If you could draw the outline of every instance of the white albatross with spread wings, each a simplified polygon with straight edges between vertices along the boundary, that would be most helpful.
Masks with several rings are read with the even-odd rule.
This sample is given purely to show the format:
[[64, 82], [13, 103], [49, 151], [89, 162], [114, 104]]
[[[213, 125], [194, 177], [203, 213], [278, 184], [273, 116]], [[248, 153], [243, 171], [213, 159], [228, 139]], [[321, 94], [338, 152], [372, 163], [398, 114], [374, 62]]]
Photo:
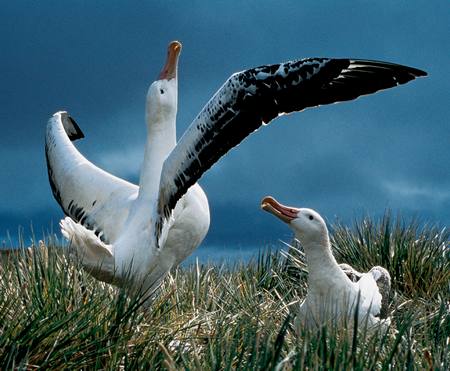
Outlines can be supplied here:
[[281, 115], [311, 107], [347, 100], [406, 83], [427, 73], [417, 69], [385, 62], [345, 59], [312, 58], [262, 66], [233, 74], [215, 94], [197, 116], [177, 143], [175, 130], [177, 106], [177, 67], [181, 44], [173, 41], [169, 46], [168, 59], [159, 79], [150, 86], [146, 101], [147, 140], [138, 187], [98, 168], [81, 155], [71, 142], [84, 136], [75, 121], [65, 112], [58, 112], [48, 121], [46, 137], [46, 154], [49, 178], [54, 196], [67, 216], [61, 223], [62, 231], [82, 258], [83, 265], [97, 278], [120, 285], [128, 275], [148, 289], [154, 288], [170, 269], [182, 261], [201, 243], [209, 227], [209, 211], [207, 199], [197, 182], [208, 169], [233, 147], [262, 125]]
[[[346, 264], [338, 265], [332, 253], [328, 231], [325, 221], [316, 211], [306, 208], [298, 208], [282, 205], [272, 197], [268, 196], [261, 201], [262, 209], [272, 214], [289, 225], [304, 248], [308, 268], [307, 291], [306, 297], [298, 309], [297, 324], [302, 327], [320, 327], [327, 323], [352, 324], [355, 313], [357, 310], [358, 322], [371, 328], [379, 324], [388, 325], [390, 321], [388, 317], [390, 282], [390, 276], [387, 270], [381, 267], [375, 267], [366, 273], [359, 273]], [[357, 275], [355, 282], [348, 276]]]

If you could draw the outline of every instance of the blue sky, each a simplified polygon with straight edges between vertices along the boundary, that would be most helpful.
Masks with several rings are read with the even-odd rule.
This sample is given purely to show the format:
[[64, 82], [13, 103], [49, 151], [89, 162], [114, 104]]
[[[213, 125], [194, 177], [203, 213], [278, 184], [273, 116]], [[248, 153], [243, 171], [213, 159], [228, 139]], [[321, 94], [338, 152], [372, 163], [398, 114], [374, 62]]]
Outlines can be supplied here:
[[0, 158], [2, 177], [0, 184], [0, 237], [9, 231], [14, 237], [20, 224], [28, 232], [32, 223], [38, 236], [44, 231], [55, 230], [62, 213], [52, 197], [47, 178], [43, 147], [46, 121], [56, 110], [69, 110], [87, 136], [76, 145], [88, 159], [113, 174], [137, 182], [145, 138], [144, 103], [146, 91], [164, 63], [167, 43], [176, 38], [183, 43], [179, 72], [178, 137], [182, 133], [210, 97], [233, 72], [259, 65], [312, 56], [376, 59], [405, 64], [428, 71], [429, 77], [355, 101], [313, 109], [281, 118], [249, 137], [204, 175], [200, 182], [209, 198], [212, 221], [206, 244], [230, 245], [243, 244], [259, 245], [280, 239], [289, 240], [290, 233], [284, 225], [259, 209], [259, 200], [270, 193], [284, 203], [316, 209], [332, 223], [337, 218], [347, 222], [366, 214], [379, 217], [387, 208], [406, 217], [418, 216], [422, 221], [450, 225], [450, 113], [449, 94], [450, 88], [449, 1], [352, 1], [342, 2], [328, 1], [128, 1], [66, 1], [2, 1], [0, 20], [1, 59], [0, 112], [1, 123]]

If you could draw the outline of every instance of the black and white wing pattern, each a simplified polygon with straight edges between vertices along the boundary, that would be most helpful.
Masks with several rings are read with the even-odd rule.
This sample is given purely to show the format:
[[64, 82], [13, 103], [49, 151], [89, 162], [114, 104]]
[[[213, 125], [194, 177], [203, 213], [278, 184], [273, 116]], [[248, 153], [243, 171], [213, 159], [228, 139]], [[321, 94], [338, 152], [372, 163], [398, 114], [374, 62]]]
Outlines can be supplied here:
[[233, 74], [216, 93], [194, 120], [164, 163], [160, 186], [159, 211], [163, 218], [167, 218], [178, 200], [217, 160], [251, 133], [280, 115], [316, 106], [354, 99], [360, 96], [406, 83], [418, 77], [427, 75], [424, 71], [409, 67], [385, 62], [365, 60], [312, 58], [278, 64], [262, 66]]
[[57, 112], [49, 120], [47, 126], [45, 148], [49, 180], [53, 194], [65, 214], [88, 229], [93, 231], [104, 243], [111, 243], [119, 233], [128, 214], [130, 205], [137, 195], [139, 187], [112, 175], [95, 166], [84, 157], [71, 142], [84, 137], [82, 132], [74, 120], [65, 112]]

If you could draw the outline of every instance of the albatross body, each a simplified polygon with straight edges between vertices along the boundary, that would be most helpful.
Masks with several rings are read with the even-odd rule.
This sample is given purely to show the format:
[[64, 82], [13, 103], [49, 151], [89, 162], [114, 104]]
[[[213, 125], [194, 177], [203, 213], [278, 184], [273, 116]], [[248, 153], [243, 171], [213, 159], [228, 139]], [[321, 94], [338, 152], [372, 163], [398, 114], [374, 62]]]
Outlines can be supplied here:
[[[367, 322], [369, 327], [379, 324], [382, 316], [383, 297], [377, 284], [383, 274], [390, 281], [389, 273], [383, 268], [379, 267], [373, 268], [370, 272], [363, 274], [353, 271], [359, 277], [354, 282], [349, 278], [348, 271], [353, 268], [347, 265], [340, 267], [332, 254], [328, 231], [324, 220], [316, 211], [306, 208], [299, 208], [284, 206], [271, 197], [265, 197], [262, 201], [261, 206], [264, 210], [274, 215], [289, 225], [304, 248], [308, 268], [307, 293], [306, 297], [299, 307], [298, 316], [298, 324], [307, 327], [319, 327], [326, 323], [352, 323], [356, 309], [358, 313], [358, 322], [363, 323]], [[382, 324], [390, 322], [385, 319]]]
[[147, 97], [146, 115], [148, 136], [138, 187], [98, 168], [81, 155], [72, 142], [83, 137], [81, 130], [67, 112], [58, 112], [49, 120], [46, 138], [46, 154], [49, 178], [54, 196], [67, 216], [61, 223], [62, 231], [82, 257], [84, 265], [99, 279], [120, 284], [127, 274], [146, 287], [154, 287], [169, 270], [188, 256], [202, 241], [209, 227], [209, 212], [207, 198], [196, 182], [216, 162], [233, 147], [262, 125], [281, 115], [319, 105], [354, 99], [360, 96], [406, 83], [426, 73], [417, 69], [385, 62], [345, 59], [312, 58], [258, 67], [233, 74], [214, 95], [196, 117], [177, 143], [175, 131], [177, 104], [177, 65], [181, 44], [173, 41], [169, 46], [168, 60], [158, 80], [151, 85]]
[[67, 216], [60, 222], [63, 235], [69, 240], [79, 256], [84, 266], [92, 275], [100, 280], [121, 285], [131, 277], [150, 292], [171, 268], [179, 264], [201, 243], [209, 228], [209, 208], [206, 196], [198, 184], [192, 185], [178, 201], [171, 214], [162, 227], [160, 239], [156, 242], [155, 227], [158, 217], [157, 203], [163, 162], [176, 145], [177, 81], [177, 64], [181, 46], [177, 41], [169, 45], [167, 62], [158, 79], [149, 88], [146, 101], [147, 138], [142, 169], [138, 186], [116, 177], [98, 168], [81, 155], [71, 142], [84, 137], [76, 122], [65, 112], [56, 112], [48, 122], [46, 140], [46, 152], [49, 177], [54, 196]]

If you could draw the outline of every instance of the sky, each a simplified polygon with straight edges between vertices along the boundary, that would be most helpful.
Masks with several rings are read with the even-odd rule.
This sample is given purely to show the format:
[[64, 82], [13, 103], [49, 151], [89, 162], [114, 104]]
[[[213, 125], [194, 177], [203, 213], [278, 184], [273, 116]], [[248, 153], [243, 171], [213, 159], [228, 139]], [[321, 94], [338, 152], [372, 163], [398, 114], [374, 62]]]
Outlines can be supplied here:
[[75, 144], [88, 159], [109, 172], [133, 182], [138, 181], [145, 139], [144, 104], [148, 87], [157, 76], [165, 61], [167, 44], [174, 39], [184, 44], [179, 65], [179, 88], [177, 133], [179, 137], [213, 94], [232, 73], [255, 66], [308, 57], [345, 57], [389, 61], [427, 70], [429, 76], [402, 86], [349, 102], [320, 107], [282, 117], [248, 137], [240, 146], [232, 150], [201, 178], [200, 183], [208, 196], [211, 212], [211, 227], [204, 246], [262, 246], [281, 240], [289, 241], [291, 233], [279, 220], [259, 209], [260, 199], [270, 194], [283, 203], [317, 210], [331, 224], [338, 220], [349, 223], [364, 216], [380, 217], [388, 208], [394, 214], [445, 227], [450, 224], [450, 54], [448, 17], [450, 6], [449, 0], [421, 1], [242, 1], [52, 1], [1, 1], [0, 26], [1, 57], [0, 62], [0, 170], [0, 238], [16, 235], [21, 227], [28, 237], [32, 228], [37, 238], [48, 232], [58, 232], [58, 221], [63, 215], [50, 190], [44, 156], [44, 134], [48, 118], [57, 110], [69, 110], [87, 137]]

